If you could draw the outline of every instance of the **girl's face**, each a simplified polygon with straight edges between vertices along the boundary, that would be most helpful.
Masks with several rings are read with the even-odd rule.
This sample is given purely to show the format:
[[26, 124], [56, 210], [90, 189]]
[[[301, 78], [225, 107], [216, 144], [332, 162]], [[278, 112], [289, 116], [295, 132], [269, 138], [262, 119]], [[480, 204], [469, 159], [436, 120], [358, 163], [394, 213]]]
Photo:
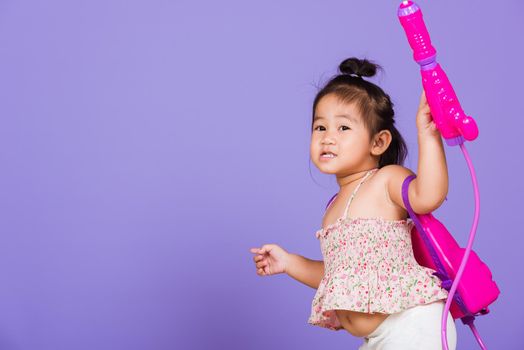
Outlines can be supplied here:
[[[310, 156], [314, 163], [321, 172], [332, 174], [339, 174], [352, 173], [356, 171], [361, 171], [361, 168], [367, 166], [372, 159], [370, 139], [368, 132], [364, 125], [360, 114], [353, 103], [347, 104], [341, 103], [334, 94], [328, 94], [322, 98], [317, 104], [315, 112], [310, 149]], [[326, 152], [334, 154], [325, 155]]]

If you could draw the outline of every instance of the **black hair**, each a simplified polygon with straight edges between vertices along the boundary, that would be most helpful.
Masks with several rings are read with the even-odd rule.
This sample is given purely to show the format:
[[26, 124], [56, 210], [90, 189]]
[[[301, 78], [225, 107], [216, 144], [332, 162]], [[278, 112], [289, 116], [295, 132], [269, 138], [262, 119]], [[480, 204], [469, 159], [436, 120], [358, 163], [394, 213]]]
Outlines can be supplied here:
[[312, 122], [311, 128], [313, 132], [313, 123], [316, 107], [321, 98], [329, 94], [334, 94], [342, 103], [350, 103], [354, 102], [357, 109], [360, 113], [362, 117], [362, 121], [370, 136], [370, 140], [375, 135], [382, 130], [389, 130], [392, 136], [392, 140], [386, 151], [380, 156], [378, 168], [391, 164], [403, 165], [408, 152], [406, 144], [403, 138], [395, 125], [393, 104], [390, 99], [389, 95], [384, 92], [381, 88], [373, 83], [362, 78], [362, 76], [367, 77], [373, 77], [378, 69], [383, 70], [381, 66], [366, 59], [361, 60], [355, 57], [351, 57], [341, 62], [339, 66], [339, 70], [341, 74], [335, 76], [318, 92], [314, 100]]

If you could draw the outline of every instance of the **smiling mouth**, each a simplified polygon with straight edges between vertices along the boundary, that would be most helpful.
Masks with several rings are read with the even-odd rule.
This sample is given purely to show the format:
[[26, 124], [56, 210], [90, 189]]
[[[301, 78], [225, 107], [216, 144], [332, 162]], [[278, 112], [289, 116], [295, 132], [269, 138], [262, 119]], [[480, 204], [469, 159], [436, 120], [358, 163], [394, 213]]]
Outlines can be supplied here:
[[325, 153], [321, 153], [320, 158], [324, 159], [328, 159], [335, 158], [337, 155], [333, 153], [329, 152], [323, 152]]

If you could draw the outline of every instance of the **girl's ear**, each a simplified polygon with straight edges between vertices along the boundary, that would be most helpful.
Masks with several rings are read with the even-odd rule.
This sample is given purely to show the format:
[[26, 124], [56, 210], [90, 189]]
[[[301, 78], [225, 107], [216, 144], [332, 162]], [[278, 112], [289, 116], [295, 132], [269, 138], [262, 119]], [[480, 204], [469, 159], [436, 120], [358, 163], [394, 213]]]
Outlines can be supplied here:
[[390, 144], [392, 140], [392, 136], [389, 130], [381, 130], [380, 132], [375, 135], [373, 144], [372, 149], [372, 154], [377, 156], [380, 155], [386, 151]]

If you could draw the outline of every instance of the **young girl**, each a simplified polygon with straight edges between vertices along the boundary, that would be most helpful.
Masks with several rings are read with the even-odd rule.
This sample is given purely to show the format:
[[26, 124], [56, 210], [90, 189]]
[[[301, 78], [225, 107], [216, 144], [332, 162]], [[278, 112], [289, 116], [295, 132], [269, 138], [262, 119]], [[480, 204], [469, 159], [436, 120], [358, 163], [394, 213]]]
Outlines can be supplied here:
[[[378, 86], [363, 78], [373, 76], [379, 66], [365, 59], [348, 58], [339, 65], [340, 74], [332, 78], [314, 99], [310, 157], [322, 173], [335, 174], [340, 191], [330, 200], [320, 229], [314, 233], [319, 240], [324, 261], [316, 261], [288, 252], [276, 244], [266, 244], [259, 248], [251, 248], [258, 275], [265, 276], [283, 273], [317, 290], [312, 303], [308, 323], [333, 330], [344, 329], [353, 335], [365, 339], [359, 350], [375, 349], [388, 350], [426, 350], [441, 349], [441, 318], [448, 292], [441, 287], [441, 281], [433, 274], [434, 270], [419, 265], [413, 255], [410, 232], [415, 223], [407, 215], [400, 189], [405, 178], [414, 172], [402, 166], [407, 153], [405, 142], [395, 126], [393, 104], [387, 94]], [[416, 120], [418, 131], [419, 157], [417, 178], [410, 183], [408, 194], [412, 209], [419, 214], [428, 213], [438, 208], [444, 200], [448, 189], [447, 167], [441, 136], [432, 119], [425, 95], [422, 93]], [[449, 312], [447, 330], [449, 350], [456, 348], [456, 327]]]

